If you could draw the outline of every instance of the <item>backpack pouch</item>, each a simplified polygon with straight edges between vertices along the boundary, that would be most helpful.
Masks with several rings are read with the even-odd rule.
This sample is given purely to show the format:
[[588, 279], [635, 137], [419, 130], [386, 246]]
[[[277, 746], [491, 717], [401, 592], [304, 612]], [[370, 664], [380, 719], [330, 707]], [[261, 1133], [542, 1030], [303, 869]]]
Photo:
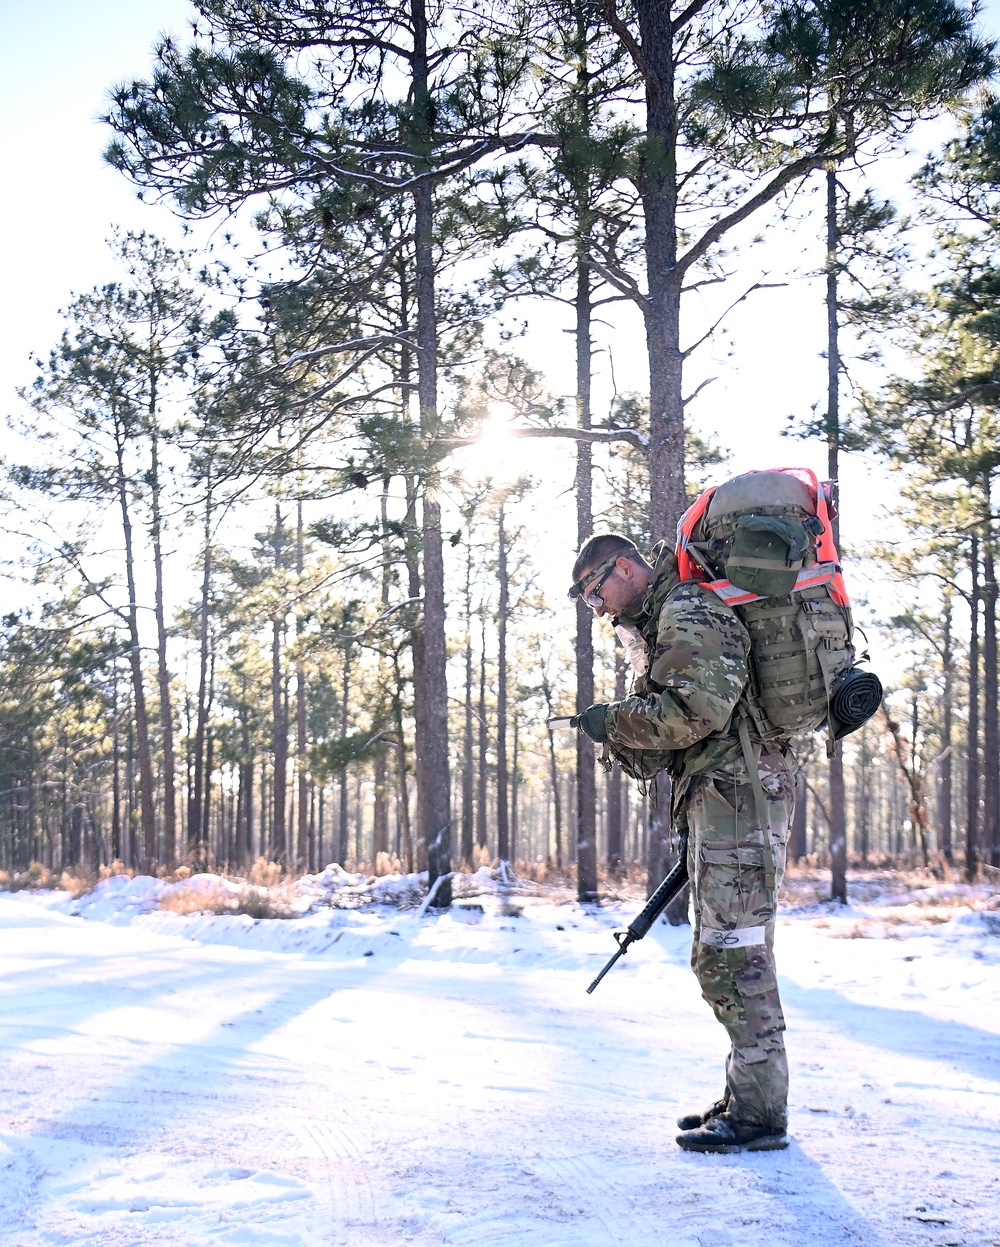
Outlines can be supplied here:
[[767, 597], [781, 597], [790, 593], [794, 587], [798, 571], [802, 569], [809, 544], [809, 536], [803, 523], [795, 519], [776, 516], [748, 515], [737, 520], [730, 550], [725, 563], [726, 577], [735, 587]]

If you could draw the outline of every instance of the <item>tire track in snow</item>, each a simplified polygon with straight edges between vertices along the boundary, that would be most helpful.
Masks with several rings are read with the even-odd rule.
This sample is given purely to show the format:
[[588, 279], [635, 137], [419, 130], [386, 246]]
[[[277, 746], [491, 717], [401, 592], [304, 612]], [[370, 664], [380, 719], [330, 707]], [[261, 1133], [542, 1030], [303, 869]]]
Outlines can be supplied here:
[[[608, 1182], [601, 1158], [592, 1155], [567, 1154], [531, 1159], [531, 1171], [522, 1168], [519, 1172], [540, 1179], [544, 1193], [524, 1187], [515, 1206], [504, 1200], [485, 1207], [476, 1215], [464, 1219], [460, 1227], [448, 1229], [446, 1241], [460, 1247], [481, 1247], [486, 1242], [492, 1247], [567, 1247], [568, 1243], [586, 1243], [588, 1247], [620, 1247], [636, 1238], [636, 1227], [627, 1225], [604, 1207], [615, 1192]], [[512, 1174], [505, 1186], [516, 1190], [517, 1177]], [[544, 1219], [539, 1215], [542, 1197], [545, 1202], [546, 1215]]]
[[305, 1142], [307, 1150], [323, 1162], [326, 1173], [326, 1188], [331, 1222], [375, 1226], [377, 1222], [375, 1198], [367, 1173], [367, 1167], [364, 1157], [346, 1130], [332, 1123], [317, 1123], [301, 1126], [301, 1136]]
[[485, 1216], [466, 1219], [460, 1228], [449, 1230], [445, 1241], [458, 1247], [482, 1247], [485, 1243], [492, 1247], [567, 1247], [567, 1243], [575, 1239], [568, 1237], [565, 1229], [556, 1232], [539, 1226], [537, 1222], [512, 1221], [510, 1214], [492, 1215], [488, 1212]]
[[570, 1154], [559, 1156], [546, 1156], [539, 1165], [553, 1175], [562, 1189], [571, 1194], [574, 1200], [605, 1233], [612, 1247], [619, 1247], [635, 1235], [635, 1225], [627, 1226], [612, 1210], [616, 1197], [620, 1198], [620, 1192], [607, 1180], [606, 1163], [591, 1154]]

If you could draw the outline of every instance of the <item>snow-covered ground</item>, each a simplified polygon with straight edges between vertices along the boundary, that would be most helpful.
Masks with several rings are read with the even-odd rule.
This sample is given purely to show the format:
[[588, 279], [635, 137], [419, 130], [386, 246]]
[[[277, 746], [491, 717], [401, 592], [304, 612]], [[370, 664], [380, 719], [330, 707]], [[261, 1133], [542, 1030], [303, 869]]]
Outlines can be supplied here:
[[346, 910], [320, 905], [304, 917], [284, 921], [151, 910], [164, 884], [110, 879], [79, 901], [62, 893], [0, 894], [0, 1240], [9, 1247], [49, 1244], [452, 1244], [489, 1247], [691, 1247], [862, 1244], [1000, 1244], [1000, 909], [936, 906], [934, 891], [888, 899], [874, 894], [845, 912], [814, 904], [787, 909], [776, 938], [792, 1070], [791, 1146], [786, 1152], [714, 1157], [681, 1153], [673, 1143], [677, 1113], [705, 1106], [719, 1094], [725, 1043], [687, 968], [690, 930], [659, 925], [589, 997], [584, 989], [614, 946], [610, 935], [638, 906], [587, 911], [543, 896], [498, 898], [439, 915], [372, 905]]

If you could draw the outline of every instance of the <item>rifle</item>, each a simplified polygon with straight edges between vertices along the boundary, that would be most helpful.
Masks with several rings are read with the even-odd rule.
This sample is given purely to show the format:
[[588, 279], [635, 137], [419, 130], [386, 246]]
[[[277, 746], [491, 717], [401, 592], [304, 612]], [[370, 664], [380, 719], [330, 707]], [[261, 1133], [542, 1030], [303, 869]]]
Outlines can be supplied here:
[[680, 892], [688, 881], [687, 856], [688, 832], [680, 832], [679, 859], [649, 899], [645, 907], [624, 932], [618, 931], [613, 933], [618, 946], [617, 950], [587, 989], [587, 993], [591, 994], [620, 957], [626, 953], [630, 945], [644, 938], [654, 923], [667, 906]]

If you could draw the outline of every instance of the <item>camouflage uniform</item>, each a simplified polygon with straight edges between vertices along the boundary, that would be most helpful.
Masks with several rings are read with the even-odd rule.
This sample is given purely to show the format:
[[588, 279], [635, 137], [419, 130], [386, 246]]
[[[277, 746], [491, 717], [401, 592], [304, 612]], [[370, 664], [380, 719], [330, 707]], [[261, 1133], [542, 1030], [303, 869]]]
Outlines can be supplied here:
[[782, 758], [764, 753], [757, 765], [768, 806], [776, 885], [766, 887], [764, 867], [765, 842], [736, 724], [737, 705], [748, 681], [749, 635], [735, 612], [698, 583], [679, 581], [674, 554], [658, 546], [654, 574], [643, 598], [620, 617], [623, 624], [637, 628], [647, 644], [648, 671], [639, 673], [631, 696], [609, 706], [606, 715], [609, 749], [632, 774], [650, 776], [663, 769], [671, 776], [674, 825], [689, 832], [688, 862], [693, 908], [692, 965], [704, 996], [730, 1036], [732, 1047], [727, 1066], [729, 1113], [740, 1121], [783, 1132], [787, 1124], [787, 1066], [783, 1041], [784, 1024], [775, 974], [773, 940], [777, 884], [783, 870], [794, 787]]

